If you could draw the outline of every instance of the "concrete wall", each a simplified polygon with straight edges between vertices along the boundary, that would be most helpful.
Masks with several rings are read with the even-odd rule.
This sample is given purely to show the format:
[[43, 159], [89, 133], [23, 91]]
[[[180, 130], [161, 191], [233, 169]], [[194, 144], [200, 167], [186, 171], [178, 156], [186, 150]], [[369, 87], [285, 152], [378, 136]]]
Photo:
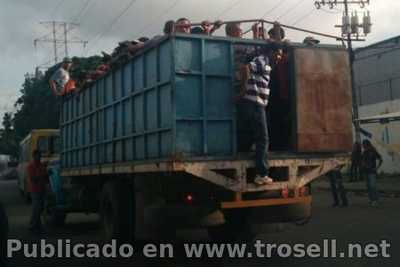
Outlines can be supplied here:
[[[373, 123], [375, 124], [364, 124], [360, 126], [373, 135], [371, 140], [382, 156], [384, 161], [381, 171], [392, 174], [396, 173], [400, 173], [400, 121], [396, 122], [391, 122], [387, 124]], [[400, 100], [396, 100], [361, 106], [359, 110], [361, 118], [400, 111]], [[362, 136], [362, 140], [367, 137]]]
[[354, 67], [356, 88], [358, 93], [358, 97], [357, 99], [360, 106], [369, 105], [377, 103], [400, 99], [400, 36], [370, 46], [363, 49], [356, 50]]

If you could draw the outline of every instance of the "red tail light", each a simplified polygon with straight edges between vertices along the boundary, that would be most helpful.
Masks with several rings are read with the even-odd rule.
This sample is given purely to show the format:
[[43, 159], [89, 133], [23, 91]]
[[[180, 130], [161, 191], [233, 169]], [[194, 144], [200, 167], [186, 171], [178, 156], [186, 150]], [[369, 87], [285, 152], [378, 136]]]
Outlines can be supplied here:
[[302, 198], [303, 197], [308, 195], [308, 188], [306, 187], [301, 187], [299, 190], [299, 194]]
[[191, 194], [188, 194], [187, 196], [186, 194], [185, 201], [187, 204], [192, 204], [194, 199], [193, 200], [193, 196]]
[[288, 188], [284, 188], [283, 190], [282, 188], [281, 194], [283, 198], [288, 198], [289, 196], [289, 189]]

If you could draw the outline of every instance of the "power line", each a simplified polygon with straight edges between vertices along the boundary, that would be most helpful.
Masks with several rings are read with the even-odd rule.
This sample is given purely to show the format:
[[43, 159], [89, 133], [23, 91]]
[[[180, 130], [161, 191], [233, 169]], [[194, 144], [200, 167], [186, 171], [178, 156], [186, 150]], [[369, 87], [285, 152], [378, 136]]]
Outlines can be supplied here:
[[137, 0], [131, 0], [128, 5], [127, 4], [116, 17], [109, 23], [108, 27], [103, 31], [99, 33], [93, 38], [90, 40], [88, 41], [90, 42], [94, 42], [94, 45], [91, 47], [94, 48], [98, 41], [99, 41], [103, 38], [105, 34], [106, 34], [111, 30], [115, 23], [117, 23], [120, 18], [123, 17], [126, 13]]
[[261, 16], [262, 19], [266, 17], [266, 16], [270, 14], [275, 10], [284, 4], [287, 0], [282, 0], [280, 1], [279, 2], [279, 3], [270, 9], [265, 13]]
[[167, 14], [179, 4], [181, 0], [175, 0], [175, 2], [170, 6], [165, 9], [165, 10], [161, 12], [156, 16], [154, 18], [151, 22], [147, 24], [140, 30], [139, 35], [143, 34], [147, 28], [151, 26], [155, 23], [155, 19], [158, 18], [162, 17], [163, 15], [165, 16]]
[[[80, 43], [86, 45], [87, 41], [77, 40], [78, 39], [73, 40], [68, 38], [68, 34], [70, 30], [72, 30], [73, 26], [77, 26], [77, 24], [70, 23], [64, 22], [49, 21], [47, 22], [40, 22], [42, 25], [50, 27], [50, 34], [41, 37], [34, 40], [35, 49], [37, 49], [37, 44], [43, 42], [52, 43], [53, 47], [54, 57], [54, 63], [57, 64], [59, 60], [59, 53], [58, 48], [61, 43], [64, 47], [64, 54], [67, 58], [69, 53], [68, 46], [71, 43]], [[51, 37], [47, 36], [51, 35]]]
[[60, 0], [54, 9], [53, 8], [52, 14], [52, 18], [54, 18], [56, 13], [57, 13], [58, 9], [62, 6], [65, 0]]
[[241, 1], [242, 0], [237, 0], [237, 1], [233, 3], [233, 4], [229, 6], [220, 13], [217, 17], [217, 19], [221, 18], [222, 16], [230, 11], [238, 5]]
[[88, 11], [91, 4], [93, 0], [86, 0], [83, 6], [80, 10], [78, 14], [74, 17], [70, 20], [77, 23], [81, 17], [82, 18], [84, 14]]
[[336, 15], [342, 13], [343, 11], [336, 9], [336, 11], [333, 11], [327, 10], [321, 7], [321, 9], [320, 10], [326, 13], [331, 14], [335, 14]]
[[277, 21], [282, 18], [288, 15], [289, 14], [304, 2], [306, 0], [299, 0], [298, 2], [287, 10], [276, 18]]
[[310, 16], [315, 12], [315, 9], [312, 9], [311, 11], [302, 16], [292, 23], [293, 26], [296, 25]]

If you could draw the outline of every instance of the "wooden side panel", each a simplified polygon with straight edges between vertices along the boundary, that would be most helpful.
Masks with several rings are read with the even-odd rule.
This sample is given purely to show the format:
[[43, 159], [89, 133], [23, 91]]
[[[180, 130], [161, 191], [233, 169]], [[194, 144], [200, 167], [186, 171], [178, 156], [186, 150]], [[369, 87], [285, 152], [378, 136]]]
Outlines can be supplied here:
[[294, 53], [295, 67], [297, 119], [297, 150], [300, 152], [324, 152], [351, 151], [352, 147], [352, 102], [351, 85], [348, 56], [346, 50], [337, 50], [322, 48], [297, 48]]

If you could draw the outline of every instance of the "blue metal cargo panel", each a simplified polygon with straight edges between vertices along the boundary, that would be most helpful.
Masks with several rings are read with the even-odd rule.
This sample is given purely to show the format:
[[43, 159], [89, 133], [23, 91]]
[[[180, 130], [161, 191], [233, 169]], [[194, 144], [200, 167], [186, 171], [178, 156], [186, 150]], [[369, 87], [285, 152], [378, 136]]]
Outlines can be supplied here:
[[104, 85], [104, 97], [105, 97], [104, 101], [105, 104], [109, 104], [113, 102], [114, 100], [114, 92], [113, 81], [113, 77], [115, 74], [113, 73], [114, 75], [109, 75], [105, 78]]
[[62, 164], [64, 168], [92, 165], [97, 165], [128, 161], [158, 160], [179, 157], [234, 157], [236, 140], [235, 107], [233, 102], [234, 88], [233, 43], [227, 40], [205, 37], [177, 36], [164, 39], [154, 47], [146, 49], [125, 65], [111, 72], [99, 80], [92, 86], [65, 100], [63, 104], [62, 129], [64, 140]]
[[141, 57], [136, 57], [133, 61], [133, 69], [134, 69], [133, 73], [134, 73], [133, 77], [133, 81], [134, 85], [133, 87], [135, 91], [138, 91], [143, 89], [144, 87], [144, 63], [143, 56], [139, 56]]
[[115, 85], [113, 89], [114, 91], [114, 95], [116, 100], [119, 100], [122, 96], [122, 77], [123, 71], [120, 69], [119, 69], [115, 71], [114, 76]]
[[122, 96], [124, 97], [128, 95], [129, 93], [133, 91], [133, 80], [132, 75], [133, 71], [132, 64], [131, 62], [123, 67], [122, 80], [123, 78], [122, 91]]

